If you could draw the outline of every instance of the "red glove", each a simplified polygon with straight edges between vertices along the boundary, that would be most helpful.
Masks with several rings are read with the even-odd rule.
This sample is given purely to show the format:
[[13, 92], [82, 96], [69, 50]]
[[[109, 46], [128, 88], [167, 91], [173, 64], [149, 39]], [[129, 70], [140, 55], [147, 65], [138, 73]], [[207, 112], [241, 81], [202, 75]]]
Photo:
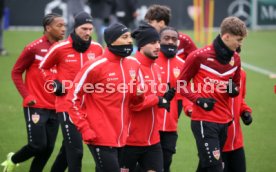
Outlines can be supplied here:
[[87, 144], [92, 144], [96, 137], [96, 134], [90, 129], [85, 130], [82, 134], [82, 138], [86, 145]]
[[32, 106], [36, 104], [36, 101], [34, 96], [32, 95], [28, 95], [28, 96], [24, 98], [23, 105], [24, 106]]

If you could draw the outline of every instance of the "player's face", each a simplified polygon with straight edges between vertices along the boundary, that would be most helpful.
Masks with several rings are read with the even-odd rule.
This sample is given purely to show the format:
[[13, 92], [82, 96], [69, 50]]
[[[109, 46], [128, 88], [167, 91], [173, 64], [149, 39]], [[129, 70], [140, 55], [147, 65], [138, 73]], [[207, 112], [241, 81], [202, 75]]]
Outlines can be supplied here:
[[176, 31], [172, 30], [166, 30], [162, 32], [160, 39], [160, 44], [165, 45], [172, 45], [177, 46], [178, 39], [178, 35]]
[[159, 33], [162, 28], [166, 27], [165, 22], [162, 20], [158, 22], [157, 20], [153, 20], [149, 22], [150, 25], [154, 27], [157, 31]]
[[142, 47], [141, 48], [140, 52], [146, 56], [152, 59], [156, 59], [158, 56], [160, 49], [160, 41], [156, 41], [149, 43], [145, 45]]
[[65, 22], [63, 18], [61, 17], [56, 17], [58, 18], [54, 18], [53, 22], [45, 28], [47, 28], [47, 31], [51, 36], [54, 40], [58, 41], [63, 39], [65, 34]]
[[76, 34], [82, 39], [82, 40], [87, 41], [90, 39], [91, 34], [93, 30], [93, 25], [89, 23], [88, 23], [81, 25], [75, 29]]
[[133, 43], [132, 36], [131, 38], [131, 33], [129, 32], [127, 32], [123, 34], [112, 43], [113, 46], [120, 45], [128, 45]]
[[225, 37], [224, 42], [229, 49], [233, 51], [236, 51], [238, 47], [241, 47], [243, 40], [244, 37], [230, 34], [226, 34]]

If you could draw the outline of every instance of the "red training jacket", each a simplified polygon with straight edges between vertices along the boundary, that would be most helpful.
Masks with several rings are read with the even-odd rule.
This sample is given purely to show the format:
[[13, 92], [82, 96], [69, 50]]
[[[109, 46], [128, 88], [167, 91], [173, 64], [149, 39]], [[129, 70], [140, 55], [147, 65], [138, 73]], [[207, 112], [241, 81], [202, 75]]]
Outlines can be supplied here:
[[[164, 109], [158, 109], [158, 117], [161, 125], [160, 126], [160, 130], [163, 131], [177, 131], [178, 117], [178, 100], [183, 100], [183, 104], [185, 105], [185, 110], [191, 109], [192, 105], [192, 102], [191, 102], [186, 98], [180, 94], [178, 90], [176, 90], [176, 94], [174, 98], [171, 100], [170, 105], [170, 112], [168, 112]], [[168, 58], [161, 52], [160, 51], [158, 58], [157, 60], [156, 58], [156, 62], [160, 67], [161, 71], [162, 81], [165, 84], [170, 83], [172, 87], [176, 88], [177, 89], [176, 85], [173, 85], [176, 83], [179, 76], [182, 68], [183, 68], [185, 61], [180, 58], [176, 56], [172, 58]]]
[[197, 48], [195, 44], [189, 36], [183, 33], [179, 32], [179, 41], [178, 50], [177, 54], [181, 59], [186, 60], [186, 59], [190, 53], [196, 50]]
[[[69, 115], [80, 132], [83, 133], [89, 129], [95, 132], [96, 136], [94, 141], [94, 145], [118, 147], [123, 147], [126, 143], [129, 120], [129, 108], [131, 101], [134, 105], [138, 102], [143, 101], [136, 93], [137, 88], [136, 85], [139, 67], [139, 62], [133, 57], [128, 57], [122, 58], [113, 54], [107, 48], [102, 56], [86, 64], [77, 75], [74, 81], [73, 88], [69, 90], [67, 98], [69, 105]], [[85, 100], [86, 110], [82, 112], [81, 105], [82, 96], [85, 95]]]
[[[79, 71], [84, 65], [88, 60], [92, 60], [98, 56], [102, 55], [103, 51], [101, 45], [97, 43], [92, 41], [90, 46], [84, 53], [80, 53], [75, 50], [72, 46], [72, 39], [69, 35], [68, 39], [58, 43], [53, 46], [45, 57], [45, 59], [41, 62], [39, 68], [43, 70], [41, 70], [45, 79], [48, 80], [52, 80], [56, 79], [60, 81], [64, 85], [66, 90], [72, 87], [72, 82]], [[66, 112], [67, 108], [65, 98], [66, 100], [66, 93], [65, 95], [56, 97], [56, 104], [55, 102], [57, 112]], [[57, 75], [53, 77], [48, 71], [54, 66], [58, 67], [57, 68]]]
[[236, 85], [239, 87], [240, 79], [240, 66], [241, 64], [239, 55], [236, 51], [229, 63], [224, 65], [218, 62], [213, 45], [211, 45], [197, 50], [188, 56], [186, 61], [182, 72], [180, 76], [180, 80], [184, 82], [189, 83], [192, 78], [194, 88], [193, 92], [190, 87], [184, 87], [180, 89], [181, 94], [185, 96], [190, 100], [195, 103], [197, 99], [201, 97], [206, 98], [214, 98], [216, 102], [213, 109], [210, 111], [206, 111], [199, 106], [195, 104], [193, 105], [192, 120], [213, 122], [222, 124], [230, 122], [232, 118], [231, 108], [229, 106], [229, 101], [230, 97], [226, 91], [226, 86], [230, 78], [232, 78]]
[[[145, 99], [141, 106], [130, 106], [130, 110], [131, 115], [128, 132], [130, 133], [127, 139], [127, 145], [136, 146], [146, 146], [153, 145], [160, 142], [159, 129], [159, 122], [157, 117], [157, 113], [158, 107], [157, 105], [159, 101], [158, 95], [163, 95], [158, 91], [158, 87], [161, 83], [161, 77], [160, 68], [155, 62], [155, 61], [145, 56], [138, 51], [137, 50], [136, 55], [137, 60], [141, 63], [140, 68], [139, 74], [139, 78], [141, 82], [141, 87], [144, 88], [144, 93]], [[155, 85], [157, 87], [151, 87]]]
[[[23, 98], [24, 99], [29, 96], [33, 96], [37, 102], [31, 107], [38, 108], [55, 109], [55, 104], [54, 106], [55, 99], [54, 95], [45, 91], [44, 87], [45, 83], [38, 67], [40, 62], [43, 60], [45, 55], [48, 51], [52, 44], [51, 44], [46, 36], [43, 36], [38, 39], [32, 42], [26, 46], [20, 55], [15, 64], [12, 70], [12, 78], [15, 85], [17, 89]], [[25, 71], [25, 80], [24, 82], [22, 76]], [[55, 70], [50, 71], [53, 75]], [[27, 104], [23, 104], [24, 107], [27, 107]]]
[[240, 115], [245, 111], [252, 112], [251, 108], [247, 105], [245, 101], [246, 89], [246, 74], [244, 70], [241, 70], [240, 90], [240, 94], [236, 97], [231, 99], [230, 100], [229, 104], [232, 109], [232, 114], [234, 119], [232, 123], [228, 128], [228, 130], [227, 139], [223, 149], [223, 152], [232, 151], [240, 148], [243, 147], [243, 140], [242, 129], [240, 123]]

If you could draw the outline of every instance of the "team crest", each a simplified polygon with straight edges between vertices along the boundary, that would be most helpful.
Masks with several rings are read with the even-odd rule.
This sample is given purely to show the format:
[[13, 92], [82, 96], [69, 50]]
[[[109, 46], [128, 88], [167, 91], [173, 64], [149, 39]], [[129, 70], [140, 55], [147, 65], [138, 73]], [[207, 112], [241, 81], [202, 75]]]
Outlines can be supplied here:
[[176, 79], [177, 77], [178, 79], [178, 77], [180, 74], [180, 69], [179, 68], [175, 68], [173, 69], [173, 73]]
[[95, 58], [95, 54], [93, 53], [88, 53], [87, 56], [89, 60], [91, 60]]
[[135, 70], [131, 69], [132, 70], [129, 70], [130, 77], [134, 80], [136, 76], [136, 74]]
[[234, 59], [234, 57], [232, 57], [229, 63], [232, 67], [233, 66], [235, 62]]
[[40, 119], [40, 115], [35, 112], [36, 113], [32, 114], [32, 120], [34, 124], [38, 123]]
[[215, 157], [215, 159], [219, 160], [220, 156], [220, 150], [215, 150], [212, 152], [214, 157]]

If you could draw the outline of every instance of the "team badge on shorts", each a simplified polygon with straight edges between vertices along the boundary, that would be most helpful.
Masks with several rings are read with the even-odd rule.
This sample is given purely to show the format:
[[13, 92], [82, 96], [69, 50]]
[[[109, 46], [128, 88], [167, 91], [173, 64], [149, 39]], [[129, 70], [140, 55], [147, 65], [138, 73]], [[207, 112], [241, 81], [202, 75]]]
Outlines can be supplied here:
[[40, 115], [35, 112], [36, 113], [32, 114], [32, 120], [34, 124], [38, 123], [40, 119]]
[[218, 149], [215, 150], [212, 152], [215, 159], [219, 160], [220, 156], [220, 150], [216, 150]]
[[173, 69], [173, 73], [176, 79], [177, 77], [178, 79], [178, 77], [180, 74], [180, 69], [179, 68], [175, 68]]
[[89, 60], [91, 60], [95, 58], [95, 54], [93, 53], [88, 53], [87, 56]]
[[135, 70], [131, 69], [132, 70], [129, 70], [130, 77], [134, 80], [136, 76]]

